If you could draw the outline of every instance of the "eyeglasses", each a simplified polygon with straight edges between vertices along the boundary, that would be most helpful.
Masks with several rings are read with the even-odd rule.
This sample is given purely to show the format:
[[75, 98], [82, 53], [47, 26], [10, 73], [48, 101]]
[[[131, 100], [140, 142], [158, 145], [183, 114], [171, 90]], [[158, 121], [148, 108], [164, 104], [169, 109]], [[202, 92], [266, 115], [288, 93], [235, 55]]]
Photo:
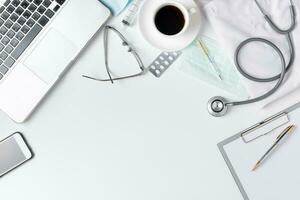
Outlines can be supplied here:
[[[132, 78], [134, 78], [145, 74], [146, 73], [146, 69], [139, 55], [129, 43], [127, 39], [116, 29], [113, 27], [109, 26], [105, 26], [104, 31], [104, 49], [105, 65], [107, 73], [109, 78], [108, 79], [104, 79], [94, 78], [89, 76], [83, 75], [84, 78], [87, 78], [92, 80], [106, 82], [110, 81], [113, 85], [114, 81], [127, 79]], [[109, 31], [112, 31], [119, 36], [119, 37], [122, 41], [122, 45], [126, 47], [128, 47], [128, 52], [132, 54], [136, 60], [138, 64], [140, 71], [141, 72], [132, 75], [117, 77], [113, 78], [111, 74], [111, 70], [109, 66], [108, 55], [108, 37]]]

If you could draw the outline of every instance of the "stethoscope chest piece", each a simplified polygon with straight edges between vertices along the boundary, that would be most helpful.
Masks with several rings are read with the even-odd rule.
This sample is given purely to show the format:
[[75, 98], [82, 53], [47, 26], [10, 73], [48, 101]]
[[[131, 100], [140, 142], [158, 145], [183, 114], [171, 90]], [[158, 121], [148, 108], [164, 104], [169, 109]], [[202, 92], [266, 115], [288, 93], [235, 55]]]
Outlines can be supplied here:
[[227, 102], [225, 98], [219, 96], [211, 98], [208, 102], [208, 110], [209, 114], [210, 114], [215, 117], [220, 117], [224, 116], [227, 112], [228, 110], [228, 106], [226, 102]]

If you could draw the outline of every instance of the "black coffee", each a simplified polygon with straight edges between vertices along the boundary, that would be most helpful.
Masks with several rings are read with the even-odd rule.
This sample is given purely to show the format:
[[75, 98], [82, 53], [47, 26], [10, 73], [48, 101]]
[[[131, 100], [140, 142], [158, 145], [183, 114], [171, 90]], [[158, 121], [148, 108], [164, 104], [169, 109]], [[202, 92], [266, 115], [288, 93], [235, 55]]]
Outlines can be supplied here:
[[162, 33], [166, 35], [175, 35], [181, 32], [185, 25], [185, 19], [184, 15], [180, 9], [174, 6], [169, 5], [160, 9], [157, 13], [155, 17], [155, 24], [158, 30]]

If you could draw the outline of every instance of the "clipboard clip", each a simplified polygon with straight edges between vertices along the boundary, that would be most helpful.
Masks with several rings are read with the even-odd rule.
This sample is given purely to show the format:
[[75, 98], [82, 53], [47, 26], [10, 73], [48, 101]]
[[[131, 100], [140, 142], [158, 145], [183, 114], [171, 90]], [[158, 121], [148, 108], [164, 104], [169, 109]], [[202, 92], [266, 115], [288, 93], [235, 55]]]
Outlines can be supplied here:
[[267, 135], [277, 129], [290, 122], [290, 120], [288, 114], [289, 113], [283, 112], [268, 118], [266, 120], [262, 121], [247, 129], [241, 132], [241, 137], [244, 143], [249, 143], [254, 141], [262, 137]]

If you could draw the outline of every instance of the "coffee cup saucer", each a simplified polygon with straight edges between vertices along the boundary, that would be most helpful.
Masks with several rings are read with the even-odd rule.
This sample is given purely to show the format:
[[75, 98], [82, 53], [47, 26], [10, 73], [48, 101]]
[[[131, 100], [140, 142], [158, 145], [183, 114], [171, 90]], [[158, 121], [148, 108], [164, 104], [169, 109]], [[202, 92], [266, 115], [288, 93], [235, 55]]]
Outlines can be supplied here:
[[191, 17], [190, 23], [185, 32], [172, 36], [167, 36], [163, 34], [158, 31], [154, 22], [154, 17], [158, 7], [171, 1], [166, 0], [149, 0], [144, 3], [140, 11], [139, 16], [139, 23], [140, 29], [143, 35], [147, 41], [155, 47], [164, 51], [178, 51], [183, 49], [192, 43], [197, 36], [199, 32], [201, 25], [201, 20], [200, 11], [196, 3], [192, 0], [175, 0], [180, 3], [189, 9], [196, 8], [196, 11]]

